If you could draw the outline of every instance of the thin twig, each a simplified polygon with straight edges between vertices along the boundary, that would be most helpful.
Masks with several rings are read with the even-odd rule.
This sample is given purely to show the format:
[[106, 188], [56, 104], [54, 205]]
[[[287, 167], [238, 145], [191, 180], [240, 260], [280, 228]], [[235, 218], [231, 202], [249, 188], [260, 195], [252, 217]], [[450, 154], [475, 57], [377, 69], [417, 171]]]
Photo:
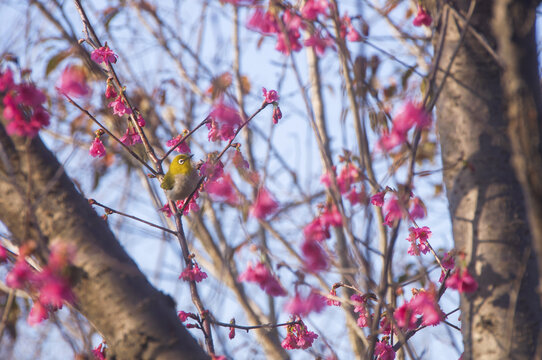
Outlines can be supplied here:
[[95, 205], [103, 208], [106, 212], [106, 214], [117, 214], [140, 222], [163, 231], [166, 232], [170, 233], [177, 236], [177, 232], [172, 230], [153, 223], [142, 219], [135, 216], [131, 215], [118, 211], [100, 203], [93, 199], [88, 199], [89, 204], [91, 205]]

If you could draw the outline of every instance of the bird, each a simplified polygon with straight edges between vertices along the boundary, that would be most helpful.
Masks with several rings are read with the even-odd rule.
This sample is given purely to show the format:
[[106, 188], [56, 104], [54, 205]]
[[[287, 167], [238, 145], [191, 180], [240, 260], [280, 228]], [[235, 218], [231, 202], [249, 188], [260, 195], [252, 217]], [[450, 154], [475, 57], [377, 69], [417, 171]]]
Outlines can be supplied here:
[[193, 155], [181, 154], [175, 157], [172, 162], [160, 185], [165, 191], [167, 198], [173, 201], [182, 200], [186, 199], [195, 189], [200, 179], [198, 172], [191, 160]]

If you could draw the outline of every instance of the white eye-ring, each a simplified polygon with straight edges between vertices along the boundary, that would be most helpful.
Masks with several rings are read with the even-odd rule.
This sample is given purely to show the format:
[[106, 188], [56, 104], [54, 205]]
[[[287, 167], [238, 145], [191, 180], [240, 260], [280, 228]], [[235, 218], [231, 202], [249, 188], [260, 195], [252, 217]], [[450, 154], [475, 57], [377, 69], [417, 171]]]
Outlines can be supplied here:
[[180, 165], [183, 165], [185, 161], [184, 159], [179, 159], [178, 162]]

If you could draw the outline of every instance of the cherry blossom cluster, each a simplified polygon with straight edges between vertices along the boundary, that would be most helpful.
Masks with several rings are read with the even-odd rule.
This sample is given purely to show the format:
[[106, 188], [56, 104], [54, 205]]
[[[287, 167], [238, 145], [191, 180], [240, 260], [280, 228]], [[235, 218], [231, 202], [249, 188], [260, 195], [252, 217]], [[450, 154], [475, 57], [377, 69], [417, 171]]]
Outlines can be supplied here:
[[201, 269], [197, 263], [196, 261], [191, 260], [191, 261], [182, 272], [179, 277], [179, 279], [181, 279], [185, 281], [191, 281], [200, 282], [208, 277], [208, 275], [203, 271]]
[[268, 91], [267, 90], [266, 88], [262, 88], [263, 95], [265, 99], [265, 103], [272, 104], [273, 104], [273, 112], [272, 119], [274, 124], [277, 124], [278, 122], [282, 117], [282, 113], [279, 106], [278, 107], [278, 102], [279, 96], [276, 90], [272, 90]]
[[383, 133], [378, 142], [377, 147], [387, 152], [407, 142], [407, 133], [414, 127], [419, 130], [430, 128], [432, 121], [431, 115], [421, 106], [409, 101], [400, 109], [397, 115], [393, 119], [391, 132], [388, 128], [385, 128]]
[[369, 313], [367, 301], [368, 302], [369, 297], [366, 295], [356, 294], [358, 293], [351, 295], [350, 299], [354, 305], [354, 312], [359, 314], [358, 315], [357, 323], [360, 328], [368, 327], [372, 318], [372, 314]]
[[315, 218], [314, 218], [312, 222], [305, 226], [303, 230], [304, 240], [301, 246], [304, 262], [306, 269], [313, 272], [318, 272], [327, 269], [329, 265], [329, 257], [321, 244], [331, 236], [329, 230], [331, 226], [338, 227], [343, 225], [341, 216], [336, 206], [326, 206], [322, 213]]
[[[338, 176], [336, 176], [337, 185], [340, 193], [353, 205], [365, 203], [366, 199], [365, 190], [361, 182], [362, 180], [361, 170], [356, 165], [349, 161], [347, 161], [341, 169]], [[332, 185], [332, 178], [330, 174], [326, 172], [321, 177], [321, 182], [329, 189]], [[332, 167], [335, 175], [336, 167]]]
[[206, 125], [209, 130], [208, 139], [213, 142], [220, 140], [224, 141], [228, 141], [234, 138], [237, 130], [242, 125], [242, 120], [237, 109], [232, 106], [225, 103], [223, 99], [214, 105], [209, 115], [210, 120]]
[[[276, 36], [277, 40], [275, 49], [287, 55], [292, 51], [296, 52], [301, 50], [305, 46], [312, 47], [318, 55], [322, 56], [328, 48], [335, 49], [334, 40], [326, 29], [315, 25], [330, 18], [331, 4], [326, 0], [307, 0], [297, 12], [294, 8], [285, 9], [281, 14], [274, 9], [265, 11], [261, 8], [256, 8], [247, 23], [247, 27], [252, 30], [268, 36]], [[362, 37], [352, 24], [351, 18], [346, 14], [340, 20], [340, 36], [350, 41], [361, 41]], [[301, 39], [301, 30], [312, 29], [309, 37], [302, 42]], [[310, 21], [314, 26], [308, 27]]]
[[312, 344], [317, 337], [318, 339], [318, 335], [313, 332], [308, 330], [306, 326], [300, 318], [297, 318], [297, 323], [293, 325], [287, 325], [287, 335], [285, 339], [281, 343], [282, 347], [287, 350], [300, 349], [306, 349], [312, 346]]
[[[398, 220], [401, 220], [406, 214], [410, 220], [423, 219], [426, 215], [426, 211], [425, 206], [422, 201], [411, 193], [407, 200], [404, 195], [400, 195], [395, 191], [388, 187], [386, 189], [371, 196], [370, 203], [378, 207], [382, 207], [385, 217], [384, 224], [390, 227], [394, 226]], [[386, 195], [389, 192], [393, 193], [385, 200]]]
[[68, 65], [63, 71], [59, 80], [57, 88], [57, 91], [64, 95], [72, 97], [83, 97], [88, 95], [91, 93], [91, 89], [87, 83], [87, 77], [85, 68], [80, 66]]
[[284, 304], [284, 310], [293, 315], [303, 316], [304, 317], [308, 315], [312, 312], [320, 313], [326, 306], [326, 298], [319, 294], [315, 289], [311, 289], [307, 296], [302, 296], [296, 288], [296, 293], [294, 297]]
[[9, 135], [15, 135], [33, 138], [38, 134], [39, 130], [49, 125], [49, 115], [43, 105], [46, 100], [46, 95], [33, 84], [29, 82], [15, 83], [12, 70], [7, 68], [4, 72], [0, 71], [0, 97], [4, 106], [3, 115], [8, 121], [6, 130]]
[[444, 314], [438, 304], [434, 288], [430, 288], [429, 290], [423, 290], [415, 291], [415, 294], [411, 300], [406, 302], [394, 311], [394, 318], [397, 324], [403, 331], [416, 329], [419, 326], [438, 325], [444, 318]]
[[250, 282], [254, 282], [258, 284], [262, 290], [264, 290], [268, 295], [273, 296], [285, 296], [287, 293], [278, 280], [275, 275], [273, 275], [269, 269], [264, 263], [260, 262], [253, 266], [251, 262], [249, 262], [245, 271], [241, 273], [238, 277], [238, 281], [241, 282], [245, 281]]
[[167, 147], [172, 148], [170, 147], [176, 146], [174, 151], [184, 154], [190, 154], [191, 150], [186, 141], [183, 142], [179, 144], [179, 141], [187, 134], [180, 134], [175, 137], [171, 139], [166, 142]]
[[[77, 72], [77, 68], [67, 67], [64, 71], [60, 82], [59, 91], [70, 96], [85, 95], [88, 93], [81, 90], [89, 88], [86, 84], [86, 78]], [[113, 114], [121, 117], [132, 114], [132, 110], [127, 104], [125, 99], [122, 95], [117, 93], [112, 78], [108, 78], [105, 94], [106, 99], [114, 99], [109, 103], [108, 107], [112, 108]], [[92, 60], [99, 64], [103, 63], [107, 64], [116, 63], [118, 56], [106, 45], [92, 51], [91, 56]], [[126, 146], [132, 146], [143, 142], [136, 128], [129, 125], [124, 134], [119, 140]], [[104, 157], [106, 154], [106, 149], [100, 138], [103, 133], [103, 131], [96, 136], [91, 145], [89, 153], [92, 157]], [[139, 127], [144, 127], [146, 123], [144, 118], [136, 111], [136, 121]]]
[[23, 245], [20, 249], [19, 254], [13, 267], [6, 276], [6, 285], [11, 288], [25, 290], [32, 294], [34, 303], [27, 320], [30, 325], [34, 325], [39, 323], [48, 318], [50, 313], [62, 308], [64, 302], [69, 303], [74, 303], [75, 297], [71, 287], [69, 276], [69, 268], [73, 259], [73, 251], [64, 245], [55, 244], [51, 247], [48, 262], [41, 271], [37, 271], [30, 267], [25, 258], [31, 253], [31, 247]]

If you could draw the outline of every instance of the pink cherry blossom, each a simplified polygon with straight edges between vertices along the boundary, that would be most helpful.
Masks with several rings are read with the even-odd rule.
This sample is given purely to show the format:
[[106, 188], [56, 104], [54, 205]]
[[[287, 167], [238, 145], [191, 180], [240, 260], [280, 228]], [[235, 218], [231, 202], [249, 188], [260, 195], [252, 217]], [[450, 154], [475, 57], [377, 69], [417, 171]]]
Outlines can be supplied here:
[[[417, 228], [413, 227], [409, 228], [409, 237], [406, 239], [412, 244], [408, 250], [409, 255], [420, 255], [420, 252], [424, 254], [430, 251], [430, 249], [427, 243], [429, 237], [430, 237], [431, 233], [430, 229], [426, 226], [421, 228]], [[419, 240], [419, 244], [417, 244], [417, 240]]]
[[[333, 299], [327, 298], [326, 303], [327, 305], [332, 306], [339, 306], [341, 305], [341, 301]], [[335, 289], [333, 289], [330, 291], [330, 295], [336, 297], [337, 297], [337, 294]]]
[[170, 218], [173, 214], [169, 205], [169, 202], [166, 202], [164, 206], [158, 210], [164, 213], [166, 217]]
[[341, 170], [337, 179], [337, 184], [342, 195], [350, 191], [352, 185], [360, 180], [360, 175], [361, 171], [355, 165], [351, 163], [347, 163]]
[[301, 38], [300, 30], [301, 24], [302, 26], [301, 18], [292, 11], [287, 10], [283, 14], [282, 19], [285, 25], [286, 29], [286, 34], [282, 31], [277, 32], [277, 39], [276, 50], [280, 51], [286, 55], [289, 55], [291, 51], [297, 52], [303, 48], [300, 42], [300, 36]]
[[[199, 205], [198, 205], [196, 200], [199, 196], [199, 187], [194, 193], [194, 194], [190, 200], [190, 201], [186, 207], [183, 212], [183, 215], [187, 215], [191, 212], [198, 212], [200, 209]], [[177, 207], [180, 211], [184, 206], [186, 199], [185, 200], [177, 201]]]
[[4, 247], [0, 245], [0, 263], [2, 263], [6, 261], [8, 256], [7, 249]]
[[26, 261], [20, 257], [15, 264], [15, 265], [7, 275], [5, 282], [8, 287], [16, 289], [22, 289], [27, 281], [29, 281], [33, 275], [30, 267]]
[[406, 138], [406, 133], [400, 132], [394, 128], [391, 132], [387, 129], [384, 130], [380, 138], [377, 143], [377, 149], [382, 150], [388, 152], [396, 147], [405, 143], [407, 139]]
[[367, 297], [359, 294], [353, 294], [350, 298], [354, 303], [354, 312], [358, 313], [358, 317], [357, 322], [358, 326], [362, 328], [369, 326], [369, 319], [372, 318], [366, 306], [367, 302]]
[[102, 142], [99, 137], [96, 137], [92, 143], [89, 152], [92, 157], [102, 157], [106, 155], [106, 150]]
[[432, 17], [425, 10], [420, 4], [418, 7], [418, 12], [416, 16], [413, 21], [413, 25], [418, 27], [422, 25], [429, 26], [431, 25], [432, 21]]
[[329, 265], [329, 257], [322, 247], [318, 242], [311, 240], [306, 240], [302, 243], [301, 250], [303, 255], [304, 267], [309, 271], [314, 272], [318, 272], [327, 269]]
[[271, 90], [267, 91], [266, 87], [262, 88], [263, 95], [265, 99], [265, 102], [270, 104], [279, 100], [279, 96], [276, 90]]
[[30, 311], [29, 315], [27, 319], [27, 323], [32, 326], [36, 325], [49, 318], [49, 314], [47, 308], [42, 304], [38, 301], [35, 301]]
[[185, 322], [187, 320], [189, 313], [183, 311], [179, 311], [178, 313], [178, 317], [181, 322]]
[[388, 316], [387, 314], [383, 316], [380, 322], [380, 330], [382, 334], [389, 335], [391, 332], [391, 323], [388, 318]]
[[427, 242], [432, 233], [429, 228], [430, 227], [424, 226], [423, 227], [413, 228], [415, 227], [408, 228], [412, 235], [413, 234], [415, 238], [420, 240], [422, 242]]
[[306, 330], [299, 332], [298, 331], [297, 346], [300, 349], [306, 349], [312, 346], [313, 343], [316, 338], [318, 338], [318, 335], [311, 331]]
[[281, 346], [286, 350], [301, 349], [306, 349], [310, 347], [318, 336], [318, 335], [311, 331], [308, 331], [305, 324], [299, 319], [300, 324], [291, 325], [286, 328], [288, 332], [286, 338], [281, 342]]
[[431, 117], [422, 106], [414, 103], [409, 100], [399, 111], [393, 120], [393, 125], [394, 129], [400, 133], [404, 134], [414, 126], [420, 129], [428, 128], [431, 125], [432, 121]]
[[323, 56], [327, 48], [334, 48], [334, 41], [327, 35], [322, 36], [320, 33], [313, 33], [309, 38], [304, 41], [305, 46], [313, 47], [313, 48], [318, 56]]
[[63, 94], [74, 97], [82, 97], [88, 95], [90, 92], [90, 88], [87, 84], [86, 76], [83, 68], [69, 65], [63, 71], [58, 84], [58, 90]]
[[298, 348], [297, 345], [297, 337], [291, 332], [289, 332], [286, 337], [281, 343], [281, 345], [284, 349], [289, 350], [293, 350]]
[[330, 238], [329, 226], [325, 225], [320, 216], [318, 216], [310, 223], [303, 229], [303, 233], [306, 240], [317, 241], [322, 241], [326, 239]]
[[[330, 188], [332, 183], [331, 176], [329, 172], [326, 172], [322, 174], [320, 178], [320, 182], [327, 188]], [[334, 174], [336, 175], [336, 168], [334, 165], [332, 168]]]
[[445, 284], [448, 288], [457, 289], [461, 293], [468, 293], [476, 291], [478, 287], [476, 280], [472, 277], [466, 268], [462, 269], [464, 270], [458, 269], [447, 279]]
[[[187, 143], [187, 141], [184, 141], [184, 142], [177, 146], [174, 151], [184, 154], [190, 154], [191, 150]], [[170, 147], [170, 148], [174, 146], [183, 138], [183, 134], [179, 134], [174, 138], [171, 139], [166, 142], [166, 146]]]
[[13, 78], [13, 73], [11, 69], [7, 69], [4, 73], [0, 71], [0, 91], [2, 92], [6, 92], [10, 90], [14, 87], [15, 84]]
[[403, 329], [409, 329], [407, 330], [415, 329], [416, 325], [417, 317], [416, 319], [416, 314], [410, 303], [411, 302], [405, 302], [403, 305], [395, 310], [394, 315], [395, 320], [398, 326]]
[[359, 32], [355, 29], [351, 23], [351, 19], [347, 16], [344, 17], [345, 27], [347, 32], [346, 39], [349, 41], [354, 42], [358, 42], [362, 41], [362, 38]]
[[321, 312], [324, 308], [326, 304], [324, 297], [312, 290], [307, 297], [302, 297], [297, 291], [295, 297], [286, 302], [284, 306], [284, 310], [289, 313], [295, 315], [306, 316], [312, 312]]
[[146, 121], [145, 120], [142, 116], [143, 115], [139, 114], [136, 120], [137, 120], [137, 122], [140, 127], [144, 127], [146, 125]]
[[113, 84], [108, 81], [107, 84], [105, 95], [108, 99], [112, 98], [116, 98], [118, 95]]
[[413, 220], [425, 218], [426, 214], [426, 210], [425, 206], [421, 200], [420, 198], [416, 197], [412, 200], [411, 206], [409, 212], [410, 216]]
[[254, 266], [249, 262], [246, 270], [238, 276], [238, 281], [242, 282], [243, 281], [254, 282], [258, 283], [260, 287], [269, 295], [274, 296], [284, 296], [287, 294], [283, 287], [280, 284], [276, 277], [272, 275], [268, 268], [264, 264], [260, 262]]
[[231, 205], [237, 205], [239, 202], [239, 198], [236, 191], [235, 186], [231, 177], [229, 174], [224, 174], [222, 177], [214, 181], [207, 182], [205, 186], [205, 190], [211, 195], [211, 199], [215, 201], [223, 201]]
[[104, 46], [99, 48], [92, 51], [91, 55], [91, 59], [97, 63], [99, 64], [103, 62], [108, 63], [116, 63], [118, 56], [106, 45]]
[[182, 279], [186, 281], [191, 281], [200, 282], [208, 277], [208, 275], [200, 269], [197, 263], [193, 263], [190, 267], [190, 265], [185, 268], [179, 277], [179, 279]]
[[[9, 122], [6, 127], [6, 130], [9, 135], [16, 135], [24, 137], [35, 137], [38, 133], [40, 129], [49, 125], [49, 115], [42, 105], [46, 100], [45, 95], [32, 84], [27, 84], [26, 83], [9, 85], [12, 90], [4, 96], [3, 101], [4, 106], [3, 115]], [[6, 83], [4, 86], [8, 86]]]
[[120, 138], [120, 141], [124, 144], [128, 146], [132, 146], [139, 143], [142, 143], [142, 140], [140, 136], [137, 132], [135, 128], [128, 127], [124, 135]]
[[422, 326], [436, 325], [440, 323], [443, 318], [442, 312], [435, 298], [435, 295], [433, 291], [421, 291], [411, 299], [410, 304], [411, 307], [417, 315], [422, 315]]
[[308, 0], [301, 9], [301, 13], [302, 17], [308, 20], [315, 20], [319, 14], [320, 15], [326, 16], [328, 15], [327, 11], [330, 6], [327, 0]]
[[270, 12], [264, 12], [259, 8], [257, 8], [249, 20], [246, 27], [252, 30], [258, 31], [264, 34], [268, 34], [279, 33], [280, 30], [276, 21], [273, 16]]
[[372, 196], [371, 196], [370, 200], [371, 204], [376, 205], [374, 206], [382, 207], [384, 203], [384, 198], [386, 193], [385, 189], [384, 191], [379, 192]]
[[329, 228], [330, 226], [337, 227], [341, 227], [343, 224], [341, 215], [336, 206], [332, 206], [332, 207], [327, 209], [320, 215], [320, 219], [323, 226]]
[[384, 224], [390, 227], [394, 226], [396, 222], [402, 218], [402, 210], [397, 198], [394, 194], [383, 206], [383, 211], [386, 215], [385, 216], [385, 220]]
[[279, 205], [273, 198], [269, 191], [263, 187], [261, 187], [258, 192], [256, 199], [254, 203], [250, 209], [250, 214], [256, 218], [263, 219], [276, 212], [279, 206]]
[[30, 83], [22, 83], [17, 86], [17, 96], [15, 100], [17, 103], [29, 106], [35, 108], [40, 107], [47, 99], [44, 93], [40, 90]]
[[126, 106], [125, 102], [124, 101], [120, 95], [113, 101], [108, 106], [113, 108], [113, 112], [115, 115], [122, 116], [125, 114], [131, 114], [132, 112], [130, 108]]
[[[175, 151], [179, 152], [182, 154], [190, 154], [191, 151], [190, 148], [186, 142], [185, 140], [184, 142], [175, 148]], [[176, 145], [183, 137], [183, 134], [178, 135], [172, 139], [167, 141], [166, 144], [168, 147], [172, 147]]]
[[353, 189], [346, 195], [346, 197], [352, 206], [356, 205], [357, 204], [361, 204], [365, 203], [367, 199], [366, 196], [365, 192], [361, 191], [359, 191], [355, 188], [351, 188]]
[[234, 108], [228, 105], [223, 102], [219, 102], [214, 106], [209, 115], [211, 120], [206, 125], [209, 130], [208, 137], [209, 141], [217, 141], [219, 140], [228, 141], [234, 138], [235, 134], [242, 122], [239, 112]]
[[208, 181], [214, 181], [219, 178], [223, 176], [224, 172], [223, 170], [224, 166], [221, 160], [217, 161], [212, 157], [210, 155], [200, 168], [200, 175], [206, 177]]
[[392, 346], [387, 344], [383, 342], [376, 342], [375, 346], [375, 350], [374, 353], [376, 357], [376, 360], [394, 360], [395, 358], [395, 351], [394, 351]]
[[49, 272], [45, 271], [39, 274], [40, 277], [39, 282], [41, 283], [39, 301], [44, 305], [49, 305], [54, 308], [62, 308], [63, 302], [72, 303], [75, 301], [75, 296], [70, 286], [69, 282], [65, 279]]

